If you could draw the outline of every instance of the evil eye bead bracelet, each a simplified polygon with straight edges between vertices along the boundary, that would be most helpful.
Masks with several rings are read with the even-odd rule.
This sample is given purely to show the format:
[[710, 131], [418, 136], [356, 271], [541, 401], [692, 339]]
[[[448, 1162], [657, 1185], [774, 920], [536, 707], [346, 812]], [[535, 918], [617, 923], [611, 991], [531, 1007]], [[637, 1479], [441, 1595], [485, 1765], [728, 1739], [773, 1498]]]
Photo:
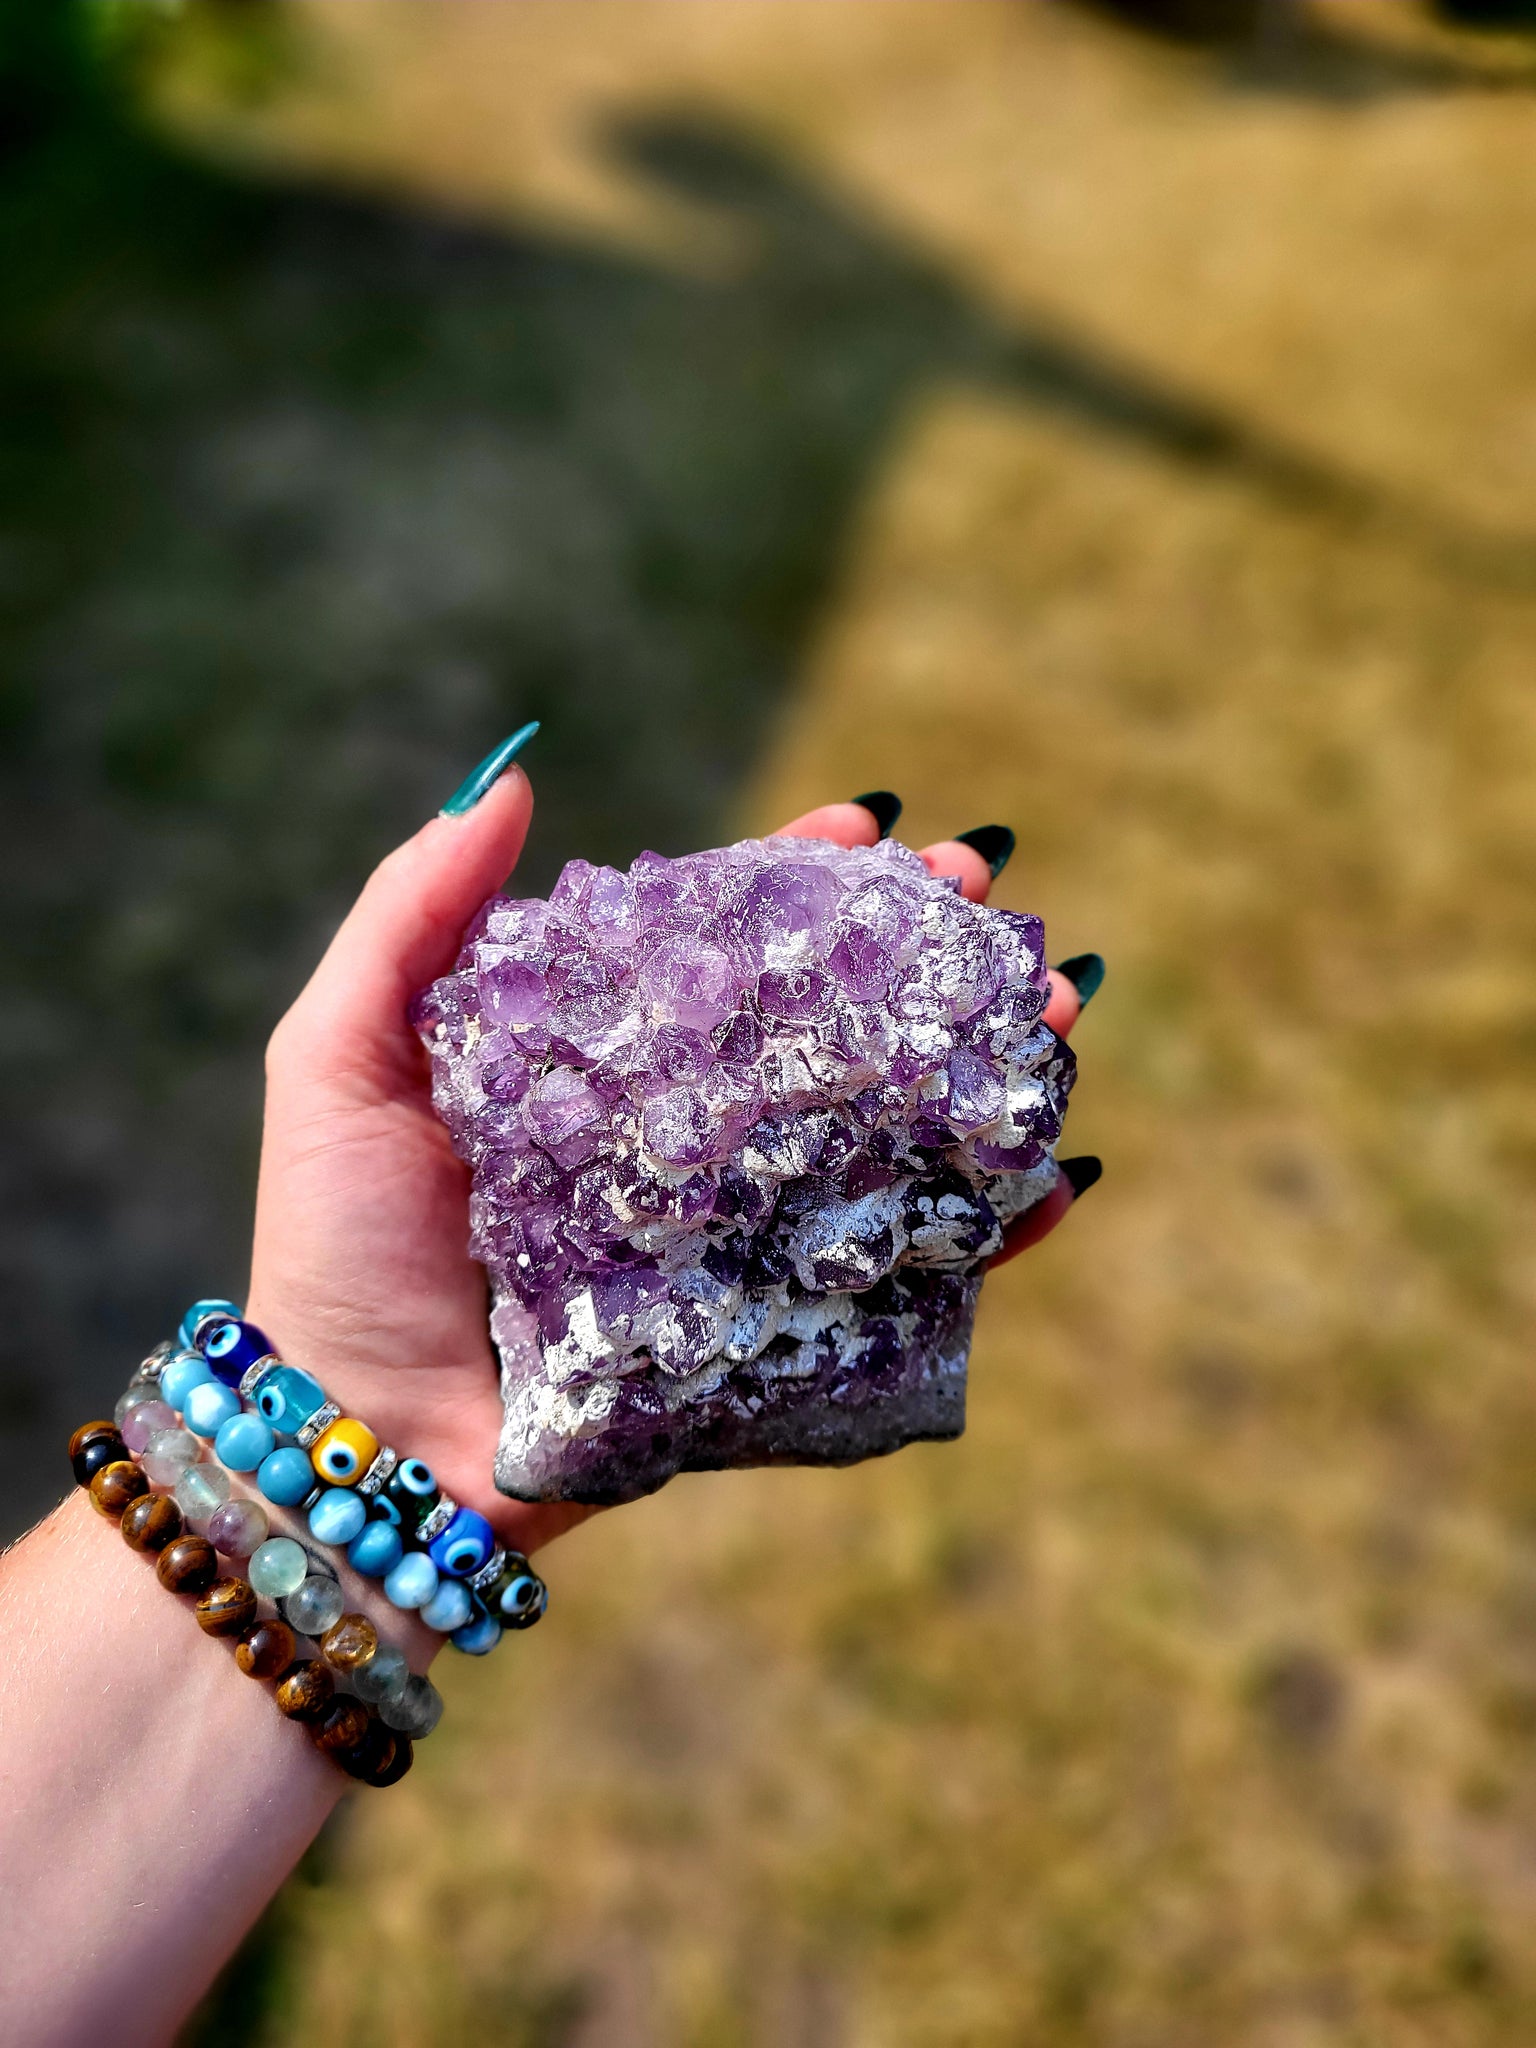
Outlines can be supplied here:
[[241, 1318], [235, 1303], [205, 1299], [189, 1308], [178, 1333], [178, 1349], [166, 1345], [144, 1363], [137, 1384], [177, 1413], [193, 1435], [211, 1440], [215, 1456], [228, 1470], [249, 1475], [267, 1500], [303, 1513], [315, 1542], [344, 1549], [354, 1570], [381, 1581], [385, 1597], [402, 1610], [414, 1610], [463, 1653], [483, 1655], [495, 1647], [505, 1630], [531, 1627], [545, 1612], [548, 1592], [523, 1555], [499, 1548], [487, 1518], [446, 1496], [426, 1463], [385, 1446], [363, 1422], [344, 1414], [311, 1374], [281, 1361], [263, 1332]]

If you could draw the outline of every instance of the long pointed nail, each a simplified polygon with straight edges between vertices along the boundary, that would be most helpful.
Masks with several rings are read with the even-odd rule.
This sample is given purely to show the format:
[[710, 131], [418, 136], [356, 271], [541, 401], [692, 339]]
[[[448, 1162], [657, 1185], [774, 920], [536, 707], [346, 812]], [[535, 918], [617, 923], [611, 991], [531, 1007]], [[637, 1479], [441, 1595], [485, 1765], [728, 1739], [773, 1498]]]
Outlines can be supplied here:
[[1106, 972], [1106, 964], [1101, 954], [1090, 952], [1064, 960], [1056, 964], [1055, 970], [1072, 983], [1078, 993], [1080, 1004], [1085, 1007], [1102, 985]]
[[956, 834], [956, 840], [973, 848], [987, 863], [994, 879], [999, 875], [1012, 857], [1016, 844], [1016, 835], [1009, 827], [997, 824], [990, 824]]
[[863, 793], [850, 800], [866, 809], [874, 816], [879, 828], [879, 836], [882, 840], [888, 838], [903, 810], [902, 800], [891, 791], [878, 790]]
[[527, 724], [501, 743], [478, 764], [443, 806], [440, 815], [447, 817], [459, 817], [472, 810], [487, 793], [528, 742], [541, 729], [538, 720]]
[[1057, 1162], [1060, 1170], [1073, 1188], [1074, 1201], [1095, 1184], [1102, 1176], [1103, 1168], [1101, 1159], [1095, 1155], [1081, 1155]]

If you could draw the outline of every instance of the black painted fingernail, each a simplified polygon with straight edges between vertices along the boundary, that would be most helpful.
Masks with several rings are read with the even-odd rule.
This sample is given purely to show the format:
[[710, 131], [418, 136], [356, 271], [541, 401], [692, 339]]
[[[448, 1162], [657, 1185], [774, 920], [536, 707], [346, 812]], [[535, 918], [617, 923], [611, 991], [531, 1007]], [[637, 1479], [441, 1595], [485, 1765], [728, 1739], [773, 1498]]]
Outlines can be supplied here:
[[1010, 828], [997, 824], [990, 824], [954, 835], [957, 841], [973, 848], [987, 863], [994, 879], [999, 875], [1012, 857], [1016, 844], [1016, 835]]
[[538, 721], [527, 724], [501, 743], [481, 761], [443, 806], [440, 815], [455, 818], [465, 815], [483, 798], [525, 745], [540, 729]]
[[879, 834], [881, 839], [888, 838], [903, 810], [902, 800], [891, 791], [877, 790], [864, 793], [850, 800], [866, 809], [874, 816], [880, 829]]
[[1106, 971], [1106, 964], [1101, 954], [1090, 952], [1058, 962], [1054, 970], [1071, 982], [1077, 991], [1082, 1006], [1086, 1006], [1102, 985]]
[[1075, 1199], [1096, 1183], [1101, 1177], [1103, 1171], [1102, 1160], [1096, 1155], [1082, 1155], [1058, 1161], [1058, 1166], [1072, 1187]]

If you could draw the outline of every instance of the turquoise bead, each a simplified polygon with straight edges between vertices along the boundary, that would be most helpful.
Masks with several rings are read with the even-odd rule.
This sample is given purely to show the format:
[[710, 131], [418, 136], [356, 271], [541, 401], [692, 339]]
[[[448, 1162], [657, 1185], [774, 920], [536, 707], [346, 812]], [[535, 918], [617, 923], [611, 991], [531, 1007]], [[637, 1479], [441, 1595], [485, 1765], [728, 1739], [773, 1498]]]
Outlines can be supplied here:
[[193, 1387], [186, 1396], [183, 1413], [187, 1428], [200, 1437], [214, 1438], [223, 1423], [241, 1412], [240, 1398], [233, 1389], [211, 1380]]
[[439, 1575], [436, 1567], [425, 1552], [408, 1552], [384, 1579], [384, 1593], [393, 1605], [407, 1610], [418, 1608], [429, 1602], [438, 1589]]
[[223, 1299], [205, 1299], [194, 1302], [183, 1317], [178, 1332], [178, 1343], [189, 1349], [193, 1342], [198, 1325], [205, 1317], [219, 1314], [239, 1320], [241, 1312], [237, 1304]]
[[214, 1440], [215, 1456], [231, 1471], [242, 1473], [254, 1472], [275, 1449], [275, 1440], [271, 1428], [256, 1414], [242, 1413], [228, 1419], [219, 1427]]
[[398, 1530], [388, 1521], [371, 1519], [349, 1545], [348, 1556], [354, 1568], [369, 1577], [383, 1578], [399, 1563], [403, 1553], [403, 1544]]
[[263, 1542], [250, 1557], [245, 1575], [256, 1594], [276, 1601], [295, 1593], [304, 1583], [308, 1574], [308, 1559], [300, 1544], [287, 1537], [275, 1537]]
[[170, 1360], [162, 1373], [159, 1384], [160, 1396], [171, 1406], [180, 1412], [184, 1408], [186, 1397], [195, 1385], [213, 1383], [214, 1375], [199, 1354], [190, 1351], [178, 1355]]
[[309, 1512], [309, 1530], [318, 1542], [333, 1545], [346, 1545], [361, 1532], [367, 1520], [367, 1510], [365, 1501], [353, 1491], [345, 1488], [328, 1488]]
[[479, 1656], [487, 1654], [497, 1646], [502, 1634], [501, 1626], [493, 1616], [478, 1608], [469, 1621], [451, 1635], [450, 1640], [454, 1648], [466, 1654]]
[[261, 1464], [256, 1475], [258, 1487], [267, 1499], [278, 1505], [292, 1506], [304, 1501], [315, 1486], [313, 1469], [306, 1454], [295, 1447], [275, 1449]]
[[450, 1578], [441, 1581], [435, 1594], [421, 1609], [421, 1618], [429, 1628], [449, 1635], [470, 1620], [474, 1604], [468, 1589], [459, 1579]]
[[324, 1404], [326, 1397], [320, 1383], [309, 1374], [292, 1366], [278, 1365], [261, 1376], [256, 1392], [256, 1406], [263, 1419], [275, 1430], [287, 1435], [296, 1435], [305, 1422]]

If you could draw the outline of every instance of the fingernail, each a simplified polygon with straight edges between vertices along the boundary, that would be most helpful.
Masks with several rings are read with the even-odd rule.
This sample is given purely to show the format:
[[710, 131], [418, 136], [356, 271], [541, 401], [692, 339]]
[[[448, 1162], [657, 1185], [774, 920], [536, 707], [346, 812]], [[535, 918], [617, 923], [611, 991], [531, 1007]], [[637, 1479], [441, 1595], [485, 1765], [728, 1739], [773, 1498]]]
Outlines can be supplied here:
[[1060, 1169], [1072, 1187], [1075, 1200], [1102, 1177], [1103, 1168], [1101, 1159], [1094, 1155], [1081, 1155], [1057, 1162]]
[[540, 728], [538, 720], [527, 724], [501, 743], [479, 763], [443, 806], [440, 815], [448, 817], [460, 817], [475, 807]]
[[1064, 960], [1056, 964], [1054, 970], [1072, 983], [1077, 992], [1082, 1006], [1086, 1006], [1102, 985], [1106, 971], [1106, 964], [1101, 954], [1090, 952]]
[[999, 875], [1012, 857], [1016, 844], [1016, 835], [1010, 828], [997, 824], [990, 824], [954, 835], [957, 841], [973, 848], [987, 863], [994, 879]]
[[882, 840], [888, 838], [903, 810], [902, 800], [891, 791], [877, 790], [864, 793], [855, 797], [851, 801], [867, 809], [874, 817], [880, 829], [879, 836]]

